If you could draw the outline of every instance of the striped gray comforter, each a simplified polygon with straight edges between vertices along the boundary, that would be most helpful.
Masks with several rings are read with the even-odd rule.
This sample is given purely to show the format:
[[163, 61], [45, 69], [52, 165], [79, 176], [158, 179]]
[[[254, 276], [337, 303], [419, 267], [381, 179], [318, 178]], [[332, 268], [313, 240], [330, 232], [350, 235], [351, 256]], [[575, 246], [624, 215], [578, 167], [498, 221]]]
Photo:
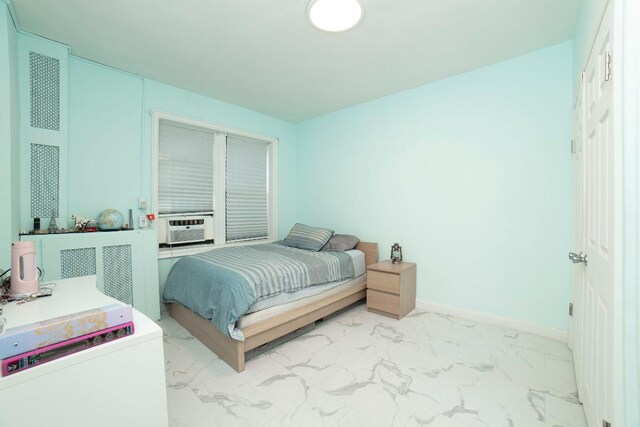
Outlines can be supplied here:
[[201, 316], [211, 320], [222, 332], [237, 339], [242, 339], [240, 331], [234, 328], [235, 323], [249, 308], [255, 301], [273, 296], [282, 292], [293, 292], [302, 288], [324, 283], [343, 280], [354, 276], [354, 266], [350, 256], [342, 252], [316, 252], [289, 247], [275, 243], [248, 246], [226, 247], [183, 258], [176, 263], [170, 272], [165, 285], [164, 296], [165, 301], [175, 301], [189, 308]]

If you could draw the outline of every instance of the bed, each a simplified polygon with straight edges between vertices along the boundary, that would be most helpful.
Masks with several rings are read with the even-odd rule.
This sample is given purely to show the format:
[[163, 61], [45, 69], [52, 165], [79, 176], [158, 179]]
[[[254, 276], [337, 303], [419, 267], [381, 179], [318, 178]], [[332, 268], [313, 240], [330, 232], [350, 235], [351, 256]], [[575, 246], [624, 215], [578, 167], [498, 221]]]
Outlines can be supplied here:
[[[211, 311], [211, 307], [204, 307], [182, 297], [182, 290], [189, 288], [197, 289], [197, 276], [194, 280], [193, 266], [189, 266], [187, 261], [182, 261], [185, 272], [180, 276], [173, 277], [174, 285], [164, 292], [170, 315], [195, 337], [239, 373], [245, 369], [245, 353], [315, 322], [357, 302], [366, 297], [366, 274], [358, 274], [353, 277], [298, 289], [295, 280], [289, 284], [294, 292], [289, 292], [294, 296], [300, 294], [304, 296], [292, 298], [287, 295], [281, 296], [278, 304], [272, 302], [279, 299], [276, 295], [254, 301], [248, 309], [249, 313], [239, 316], [231, 310]], [[360, 256], [363, 266], [354, 268], [364, 273], [367, 266], [377, 262], [378, 244], [370, 242], [360, 242], [350, 256], [354, 267], [359, 263], [354, 261]], [[249, 302], [243, 300], [237, 311], [243, 311]], [[196, 290], [195, 294], [200, 300], [204, 294], [203, 290]], [[222, 327], [227, 321], [231, 321], [229, 331]], [[255, 248], [265, 249], [268, 245], [256, 245]], [[213, 254], [221, 250], [213, 250], [209, 256]], [[173, 269], [168, 278], [172, 278]], [[278, 247], [279, 252], [285, 251]]]

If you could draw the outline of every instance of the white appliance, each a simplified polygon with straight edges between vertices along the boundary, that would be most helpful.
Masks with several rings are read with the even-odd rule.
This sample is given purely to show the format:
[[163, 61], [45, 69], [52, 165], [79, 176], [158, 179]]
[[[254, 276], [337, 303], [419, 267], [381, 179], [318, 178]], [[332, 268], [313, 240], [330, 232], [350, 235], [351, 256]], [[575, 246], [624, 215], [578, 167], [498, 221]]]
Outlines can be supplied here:
[[158, 218], [158, 243], [161, 245], [172, 245], [192, 243], [201, 243], [214, 240], [214, 235], [213, 216], [170, 216]]
[[12, 243], [11, 284], [11, 294], [30, 294], [37, 293], [39, 289], [38, 271], [36, 261], [36, 251], [35, 242], [31, 241], [17, 241]]

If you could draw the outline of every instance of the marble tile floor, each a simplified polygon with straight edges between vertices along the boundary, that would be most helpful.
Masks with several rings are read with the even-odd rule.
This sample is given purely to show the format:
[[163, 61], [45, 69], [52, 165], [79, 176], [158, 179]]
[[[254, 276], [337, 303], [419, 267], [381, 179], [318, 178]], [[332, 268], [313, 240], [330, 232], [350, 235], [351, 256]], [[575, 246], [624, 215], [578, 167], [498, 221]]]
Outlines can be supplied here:
[[163, 328], [170, 426], [188, 427], [213, 426], [472, 426], [506, 427], [551, 426], [586, 427], [582, 406], [578, 401], [571, 353], [566, 344], [541, 337], [427, 312], [417, 309], [400, 321], [367, 312], [365, 304], [359, 306], [318, 324], [314, 330], [248, 361], [244, 372], [239, 375], [165, 313], [159, 324]]

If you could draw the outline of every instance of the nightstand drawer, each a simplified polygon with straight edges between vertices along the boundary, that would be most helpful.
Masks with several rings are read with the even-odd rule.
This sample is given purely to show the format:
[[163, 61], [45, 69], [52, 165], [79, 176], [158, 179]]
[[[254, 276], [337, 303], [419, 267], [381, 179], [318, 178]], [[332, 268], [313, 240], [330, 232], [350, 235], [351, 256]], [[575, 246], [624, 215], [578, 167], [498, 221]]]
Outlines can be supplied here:
[[392, 315], [398, 316], [400, 312], [400, 297], [399, 295], [382, 292], [369, 289], [367, 291], [367, 307], [374, 310]]
[[395, 294], [400, 294], [400, 274], [387, 273], [373, 270], [368, 270], [367, 275], [367, 288]]

